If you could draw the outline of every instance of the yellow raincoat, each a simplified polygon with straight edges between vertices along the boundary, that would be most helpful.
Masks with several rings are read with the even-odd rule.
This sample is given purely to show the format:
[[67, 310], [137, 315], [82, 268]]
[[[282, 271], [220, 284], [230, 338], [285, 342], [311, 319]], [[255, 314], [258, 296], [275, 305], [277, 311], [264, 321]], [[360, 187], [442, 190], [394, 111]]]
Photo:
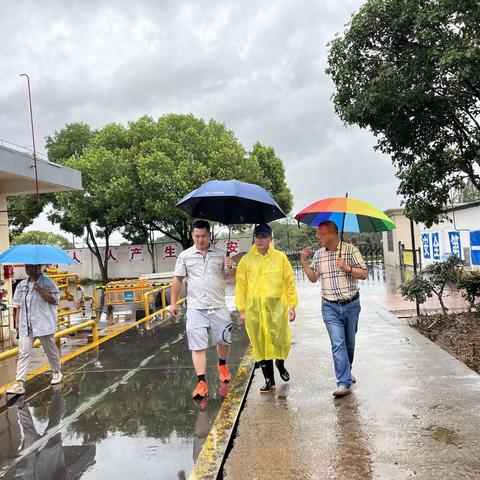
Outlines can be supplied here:
[[266, 254], [262, 255], [254, 244], [248, 253], [242, 258], [237, 267], [235, 297], [236, 308], [240, 311], [245, 311], [245, 323], [247, 332], [254, 351], [256, 362], [265, 359], [287, 359], [291, 344], [291, 336], [288, 317], [288, 307], [297, 307], [298, 300], [293, 270], [285, 254], [270, 246]]

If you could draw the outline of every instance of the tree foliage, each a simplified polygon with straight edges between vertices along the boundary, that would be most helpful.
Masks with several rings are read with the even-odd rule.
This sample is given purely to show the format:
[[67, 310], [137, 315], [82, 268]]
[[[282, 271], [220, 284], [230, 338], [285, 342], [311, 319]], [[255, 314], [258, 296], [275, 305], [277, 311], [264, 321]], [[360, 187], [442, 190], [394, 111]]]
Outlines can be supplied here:
[[[150, 237], [149, 232], [158, 231], [187, 247], [191, 245], [190, 231], [192, 219], [174, 206], [182, 197], [205, 182], [214, 179], [220, 180], [235, 179], [265, 186], [281, 206], [288, 212], [293, 204], [291, 194], [285, 182], [282, 161], [276, 156], [273, 147], [264, 147], [258, 142], [251, 153], [247, 154], [232, 132], [223, 125], [213, 120], [207, 122], [192, 115], [182, 115], [170, 114], [162, 117], [156, 122], [149, 117], [143, 117], [137, 122], [131, 122], [128, 127], [128, 135], [132, 142], [128, 156], [124, 158], [122, 165], [126, 177], [132, 179], [128, 193], [131, 215], [124, 231], [127, 235], [143, 229], [145, 238]], [[268, 168], [267, 159], [270, 159], [272, 168]]]
[[270, 225], [272, 228], [275, 244], [275, 248], [282, 250], [288, 250], [297, 251], [308, 245], [312, 245], [316, 248], [318, 248], [318, 242], [316, 238], [316, 229], [302, 224], [298, 225], [294, 219], [289, 218], [288, 224], [285, 220], [274, 221]]
[[477, 190], [480, 189], [480, 176], [477, 169], [480, 158], [480, 3], [476, 0], [368, 0], [353, 17], [345, 33], [331, 42], [327, 71], [333, 79], [336, 89], [333, 99], [336, 111], [344, 122], [370, 129], [379, 139], [377, 148], [391, 156], [400, 180], [399, 193], [404, 196], [408, 217], [430, 225], [437, 221], [448, 201], [450, 189], [460, 186], [467, 177]]
[[49, 232], [40, 231], [34, 230], [22, 233], [17, 235], [12, 238], [12, 245], [29, 244], [33, 244], [54, 245], [62, 248], [67, 249], [73, 248], [73, 245], [67, 238], [62, 235]]
[[476, 306], [478, 306], [480, 302], [480, 272], [476, 271], [474, 272], [465, 272], [460, 278], [457, 285], [463, 296], [468, 303], [470, 310]]
[[[49, 218], [66, 231], [81, 236], [86, 229], [88, 245], [97, 258], [105, 282], [109, 276], [107, 258], [110, 234], [118, 230], [130, 241], [144, 240], [153, 256], [153, 232], [157, 231], [187, 247], [191, 245], [190, 231], [193, 220], [174, 206], [185, 194], [211, 179], [236, 179], [265, 186], [287, 213], [292, 207], [292, 195], [285, 182], [282, 160], [276, 156], [274, 149], [257, 143], [248, 154], [233, 133], [222, 124], [213, 120], [207, 122], [192, 115], [168, 114], [155, 121], [148, 115], [126, 125], [110, 124], [94, 132], [76, 124], [70, 124], [50, 138], [47, 144], [57, 157], [70, 154], [69, 159], [61, 158], [61, 163], [82, 171], [83, 192], [57, 194]], [[105, 251], [101, 250], [97, 237], [104, 239]], [[79, 142], [78, 149], [75, 145], [75, 138]]]
[[33, 222], [42, 212], [45, 207], [52, 199], [52, 194], [42, 194], [37, 197], [37, 195], [24, 195], [8, 197], [7, 200], [7, 205], [9, 224], [9, 230], [10, 238], [17, 236], [23, 232], [26, 227], [30, 226]]

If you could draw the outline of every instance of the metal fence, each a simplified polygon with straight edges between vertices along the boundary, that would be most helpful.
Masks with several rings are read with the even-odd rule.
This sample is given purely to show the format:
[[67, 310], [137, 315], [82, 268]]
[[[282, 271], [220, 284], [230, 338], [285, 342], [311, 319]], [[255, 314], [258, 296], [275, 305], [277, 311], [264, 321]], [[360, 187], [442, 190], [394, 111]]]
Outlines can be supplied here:
[[[368, 264], [383, 264], [384, 260], [383, 252], [383, 248], [381, 244], [369, 244], [363, 243], [356, 245], [365, 261]], [[301, 249], [287, 249], [283, 251], [287, 256], [294, 267], [295, 266], [300, 264], [300, 257]]]

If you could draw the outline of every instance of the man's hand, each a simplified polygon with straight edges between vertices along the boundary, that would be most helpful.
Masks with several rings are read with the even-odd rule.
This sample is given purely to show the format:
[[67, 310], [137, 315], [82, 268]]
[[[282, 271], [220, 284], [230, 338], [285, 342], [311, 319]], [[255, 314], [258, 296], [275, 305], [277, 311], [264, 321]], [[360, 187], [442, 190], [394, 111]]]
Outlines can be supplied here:
[[312, 247], [308, 246], [305, 246], [302, 250], [300, 254], [300, 259], [302, 263], [306, 263], [308, 259], [312, 252]]
[[233, 259], [230, 257], [226, 257], [225, 260], [224, 264], [226, 269], [229, 270], [231, 270], [233, 268], [234, 264]]
[[289, 307], [288, 311], [289, 321], [292, 322], [296, 319], [296, 309], [293, 307]]
[[47, 288], [40, 287], [40, 285], [36, 282], [35, 281], [33, 288], [33, 290], [37, 292], [42, 298], [42, 299], [51, 304], [57, 304], [57, 301], [52, 293], [51, 294]]
[[172, 317], [176, 317], [178, 314], [179, 310], [179, 306], [176, 302], [171, 304], [170, 305], [170, 313]]
[[341, 257], [337, 259], [336, 264], [338, 269], [347, 273], [351, 273], [352, 267], [349, 265], [345, 264], [344, 258], [342, 257]]
[[301, 252], [300, 255], [300, 259], [302, 267], [303, 270], [305, 274], [309, 279], [311, 282], [315, 282], [318, 280], [319, 276], [311, 267], [308, 262], [308, 257], [312, 254], [313, 250], [311, 246], [305, 246]]
[[240, 323], [241, 322], [243, 324], [245, 323], [245, 319], [246, 315], [245, 316], [245, 311], [244, 311], [239, 312]]

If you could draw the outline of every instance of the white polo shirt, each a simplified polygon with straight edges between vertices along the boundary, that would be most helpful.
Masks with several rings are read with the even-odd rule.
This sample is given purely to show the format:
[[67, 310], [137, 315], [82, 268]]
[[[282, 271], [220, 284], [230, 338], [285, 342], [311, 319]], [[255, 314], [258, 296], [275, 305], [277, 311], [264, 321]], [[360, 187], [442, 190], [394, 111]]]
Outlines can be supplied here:
[[189, 308], [200, 309], [217, 309], [226, 307], [225, 298], [224, 263], [225, 259], [225, 251], [211, 244], [204, 256], [195, 246], [193, 246], [181, 252], [177, 259], [174, 275], [187, 278], [187, 299]]

